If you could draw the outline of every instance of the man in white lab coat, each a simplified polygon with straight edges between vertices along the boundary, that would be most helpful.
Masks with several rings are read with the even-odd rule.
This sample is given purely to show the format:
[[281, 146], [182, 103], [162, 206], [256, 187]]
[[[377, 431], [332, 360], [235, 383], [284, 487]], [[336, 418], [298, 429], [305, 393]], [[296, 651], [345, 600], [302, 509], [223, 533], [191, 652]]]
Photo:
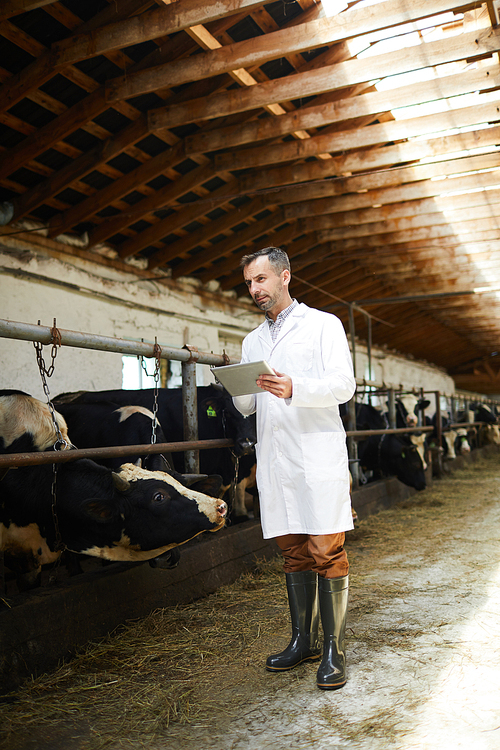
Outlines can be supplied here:
[[262, 374], [257, 381], [263, 393], [234, 397], [235, 406], [246, 416], [257, 411], [257, 478], [264, 538], [275, 538], [283, 555], [292, 625], [292, 640], [283, 652], [267, 657], [266, 668], [271, 671], [288, 670], [307, 660], [318, 660], [321, 655], [318, 640], [319, 614], [324, 632], [323, 656], [317, 675], [318, 688], [338, 689], [346, 683], [344, 638], [348, 590], [348, 561], [344, 547], [345, 531], [353, 528], [345, 434], [337, 406], [353, 397], [355, 386], [351, 357], [342, 323], [336, 316], [313, 309], [292, 299], [288, 291], [291, 277], [289, 258], [282, 249], [270, 247], [245, 256], [241, 263], [246, 284], [256, 305], [266, 313], [266, 320], [245, 338], [242, 349], [242, 362], [268, 360], [276, 375]]

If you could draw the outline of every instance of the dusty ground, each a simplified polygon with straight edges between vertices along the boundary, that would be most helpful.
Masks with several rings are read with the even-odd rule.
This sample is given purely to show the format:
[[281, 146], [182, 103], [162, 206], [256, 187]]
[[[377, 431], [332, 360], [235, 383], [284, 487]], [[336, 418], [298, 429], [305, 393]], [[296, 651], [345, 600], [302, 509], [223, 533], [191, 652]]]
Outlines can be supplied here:
[[303, 665], [289, 673], [270, 674], [263, 667], [265, 656], [288, 642], [286, 597], [279, 562], [261, 563], [254, 573], [204, 600], [169, 612], [161, 611], [87, 650], [80, 658], [18, 691], [0, 710], [2, 750], [132, 750], [185, 750], [194, 747], [222, 750], [341, 750], [435, 750], [500, 750], [500, 458], [500, 454], [455, 473], [397, 507], [361, 522], [347, 542], [351, 565], [351, 588], [348, 623], [348, 684], [332, 694], [315, 688], [315, 664]]

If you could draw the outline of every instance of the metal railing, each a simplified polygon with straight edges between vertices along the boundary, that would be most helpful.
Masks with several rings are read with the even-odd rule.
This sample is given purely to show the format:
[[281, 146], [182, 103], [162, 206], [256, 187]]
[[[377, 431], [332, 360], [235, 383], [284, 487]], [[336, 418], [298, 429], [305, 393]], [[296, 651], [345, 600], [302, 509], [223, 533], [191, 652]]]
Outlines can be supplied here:
[[187, 345], [182, 348], [176, 348], [160, 344], [154, 344], [56, 328], [56, 320], [53, 327], [11, 321], [0, 319], [0, 337], [41, 343], [45, 345], [65, 346], [117, 353], [142, 357], [181, 361], [182, 365], [182, 383], [184, 434], [184, 443], [167, 443], [142, 446], [123, 446], [65, 451], [51, 451], [35, 454], [12, 454], [0, 457], [0, 466], [10, 466], [62, 462], [75, 460], [82, 457], [91, 458], [118, 457], [130, 454], [133, 449], [140, 448], [141, 454], [185, 451], [185, 468], [188, 473], [199, 473], [199, 449], [229, 447], [233, 444], [231, 440], [198, 440], [196, 363], [216, 366], [238, 362], [226, 355], [202, 352], [193, 346]]

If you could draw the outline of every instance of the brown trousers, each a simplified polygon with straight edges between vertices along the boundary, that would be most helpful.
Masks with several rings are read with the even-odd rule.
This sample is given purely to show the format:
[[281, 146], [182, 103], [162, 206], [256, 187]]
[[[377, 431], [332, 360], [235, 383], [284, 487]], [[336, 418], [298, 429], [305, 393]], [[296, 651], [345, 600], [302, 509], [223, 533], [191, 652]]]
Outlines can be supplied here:
[[278, 537], [276, 541], [284, 558], [284, 571], [288, 573], [313, 570], [323, 577], [329, 579], [346, 576], [349, 568], [347, 554], [344, 548], [345, 532], [333, 534], [322, 535], [290, 534]]

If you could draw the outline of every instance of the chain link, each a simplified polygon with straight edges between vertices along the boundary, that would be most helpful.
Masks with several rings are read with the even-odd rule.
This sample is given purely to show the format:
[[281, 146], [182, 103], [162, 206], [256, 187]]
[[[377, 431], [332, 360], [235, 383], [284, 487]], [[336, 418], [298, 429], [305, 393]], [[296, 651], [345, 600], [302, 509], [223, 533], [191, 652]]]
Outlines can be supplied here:
[[151, 444], [156, 444], [157, 440], [156, 432], [157, 424], [158, 403], [158, 399], [160, 379], [160, 367], [161, 363], [160, 359], [161, 355], [161, 346], [158, 345], [156, 337], [155, 338], [154, 352], [155, 358], [155, 368], [154, 377], [155, 387], [154, 389], [153, 420]]
[[[47, 368], [43, 355], [43, 344], [40, 342], [33, 342], [36, 354], [37, 362], [41, 377], [43, 390], [47, 401], [53, 424], [57, 437], [54, 447], [57, 451], [68, 445], [62, 436], [55, 412], [54, 406], [51, 400], [47, 380], [53, 375], [55, 368], [55, 360], [57, 355], [58, 349], [61, 345], [61, 336], [60, 332], [56, 327], [56, 319], [54, 319], [54, 325], [51, 331], [51, 340], [52, 344], [51, 355], [51, 365]], [[41, 321], [38, 321], [39, 326]]]
[[[67, 446], [67, 442], [63, 437], [57, 420], [54, 406], [51, 400], [47, 380], [53, 375], [55, 368], [55, 360], [57, 355], [58, 349], [62, 344], [60, 331], [56, 327], [56, 319], [54, 319], [54, 324], [51, 330], [51, 341], [52, 345], [51, 354], [51, 365], [47, 368], [43, 355], [43, 344], [40, 342], [33, 342], [36, 354], [37, 362], [41, 377], [43, 390], [46, 397], [53, 424], [56, 432], [57, 438], [53, 446], [55, 450], [60, 450]], [[53, 471], [51, 491], [52, 501], [51, 509], [55, 532], [55, 552], [65, 550], [65, 545], [62, 540], [58, 520], [56, 502], [57, 471], [58, 467], [57, 463], [52, 463]]]
[[157, 342], [157, 337], [155, 337], [155, 342], [153, 350], [153, 355], [155, 358], [155, 367], [153, 375], [148, 372], [146, 364], [142, 355], [138, 355], [138, 357], [141, 367], [147, 376], [154, 378], [154, 391], [153, 412], [152, 429], [151, 444], [156, 444], [157, 440], [156, 432], [157, 428], [158, 399], [161, 368], [161, 358], [162, 348]]

